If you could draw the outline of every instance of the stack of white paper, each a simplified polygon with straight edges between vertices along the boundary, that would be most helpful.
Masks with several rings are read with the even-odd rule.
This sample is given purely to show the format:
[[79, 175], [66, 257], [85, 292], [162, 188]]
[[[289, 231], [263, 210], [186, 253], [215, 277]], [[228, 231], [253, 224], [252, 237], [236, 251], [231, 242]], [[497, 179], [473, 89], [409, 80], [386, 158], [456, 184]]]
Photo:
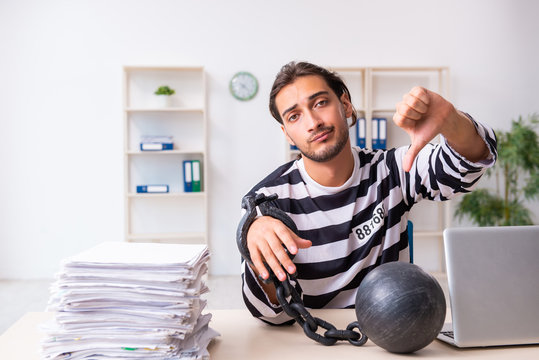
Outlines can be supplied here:
[[64, 261], [61, 271], [52, 287], [48, 311], [55, 311], [55, 320], [43, 326], [47, 335], [42, 344], [42, 354], [47, 359], [205, 359], [210, 358], [206, 349], [211, 339], [219, 335], [208, 326], [212, 314], [201, 315], [206, 303], [199, 295], [209, 291], [202, 279], [207, 270], [209, 253], [206, 245], [110, 242], [101, 244], [89, 250]]

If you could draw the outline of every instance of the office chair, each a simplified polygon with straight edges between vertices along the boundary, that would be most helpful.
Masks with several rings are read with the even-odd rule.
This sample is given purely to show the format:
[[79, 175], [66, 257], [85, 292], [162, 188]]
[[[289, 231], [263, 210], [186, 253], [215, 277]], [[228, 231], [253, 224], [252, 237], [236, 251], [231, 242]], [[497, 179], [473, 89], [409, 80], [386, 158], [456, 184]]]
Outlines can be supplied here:
[[410, 261], [413, 265], [413, 225], [412, 221], [408, 220], [407, 225], [407, 230], [409, 246]]

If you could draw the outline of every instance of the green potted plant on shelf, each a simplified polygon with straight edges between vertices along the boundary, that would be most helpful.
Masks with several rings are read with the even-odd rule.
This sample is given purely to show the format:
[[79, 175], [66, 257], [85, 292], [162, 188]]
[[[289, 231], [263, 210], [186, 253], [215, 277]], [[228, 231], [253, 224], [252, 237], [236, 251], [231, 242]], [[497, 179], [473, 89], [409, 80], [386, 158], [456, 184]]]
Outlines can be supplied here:
[[[487, 176], [496, 176], [496, 192], [492, 192], [486, 189], [478, 189], [471, 193], [465, 195], [456, 207], [455, 215], [457, 219], [468, 218], [475, 224], [482, 226], [532, 225], [531, 211], [523, 205], [524, 200], [533, 200], [539, 196], [539, 149], [538, 136], [535, 129], [539, 123], [539, 114], [531, 114], [526, 120], [519, 116], [518, 120], [512, 120], [511, 128], [509, 132], [496, 131], [498, 142], [498, 159], [496, 165], [487, 171]], [[504, 184], [500, 190], [500, 179]]]
[[157, 90], [153, 94], [157, 95], [160, 100], [162, 105], [165, 106], [170, 106], [171, 102], [171, 97], [174, 93], [175, 95], [175, 90], [166, 85], [162, 85], [164, 86], [159, 86]]

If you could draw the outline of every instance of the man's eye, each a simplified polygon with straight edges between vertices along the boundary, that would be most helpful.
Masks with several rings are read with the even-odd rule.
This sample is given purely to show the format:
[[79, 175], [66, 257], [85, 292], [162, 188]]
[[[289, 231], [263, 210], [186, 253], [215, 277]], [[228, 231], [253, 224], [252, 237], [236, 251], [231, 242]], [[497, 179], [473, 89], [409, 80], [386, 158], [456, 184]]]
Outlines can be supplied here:
[[318, 107], [319, 106], [323, 106], [327, 104], [327, 100], [321, 100], [319, 101], [314, 105]]
[[298, 119], [299, 115], [298, 114], [294, 114], [290, 116], [289, 115], [288, 121], [291, 122], [289, 121], [294, 121]]

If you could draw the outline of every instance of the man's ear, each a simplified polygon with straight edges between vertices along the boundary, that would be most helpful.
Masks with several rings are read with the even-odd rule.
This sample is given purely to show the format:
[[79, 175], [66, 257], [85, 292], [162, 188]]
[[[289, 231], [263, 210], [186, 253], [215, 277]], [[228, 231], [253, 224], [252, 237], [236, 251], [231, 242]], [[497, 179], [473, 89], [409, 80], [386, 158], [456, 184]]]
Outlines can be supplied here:
[[343, 93], [340, 99], [345, 111], [345, 117], [348, 118], [352, 116], [353, 111], [353, 107], [350, 100], [348, 95], [345, 93]]
[[284, 129], [284, 125], [281, 125], [281, 129], [283, 132], [289, 144], [295, 146], [295, 144], [289, 136], [285, 128]]

